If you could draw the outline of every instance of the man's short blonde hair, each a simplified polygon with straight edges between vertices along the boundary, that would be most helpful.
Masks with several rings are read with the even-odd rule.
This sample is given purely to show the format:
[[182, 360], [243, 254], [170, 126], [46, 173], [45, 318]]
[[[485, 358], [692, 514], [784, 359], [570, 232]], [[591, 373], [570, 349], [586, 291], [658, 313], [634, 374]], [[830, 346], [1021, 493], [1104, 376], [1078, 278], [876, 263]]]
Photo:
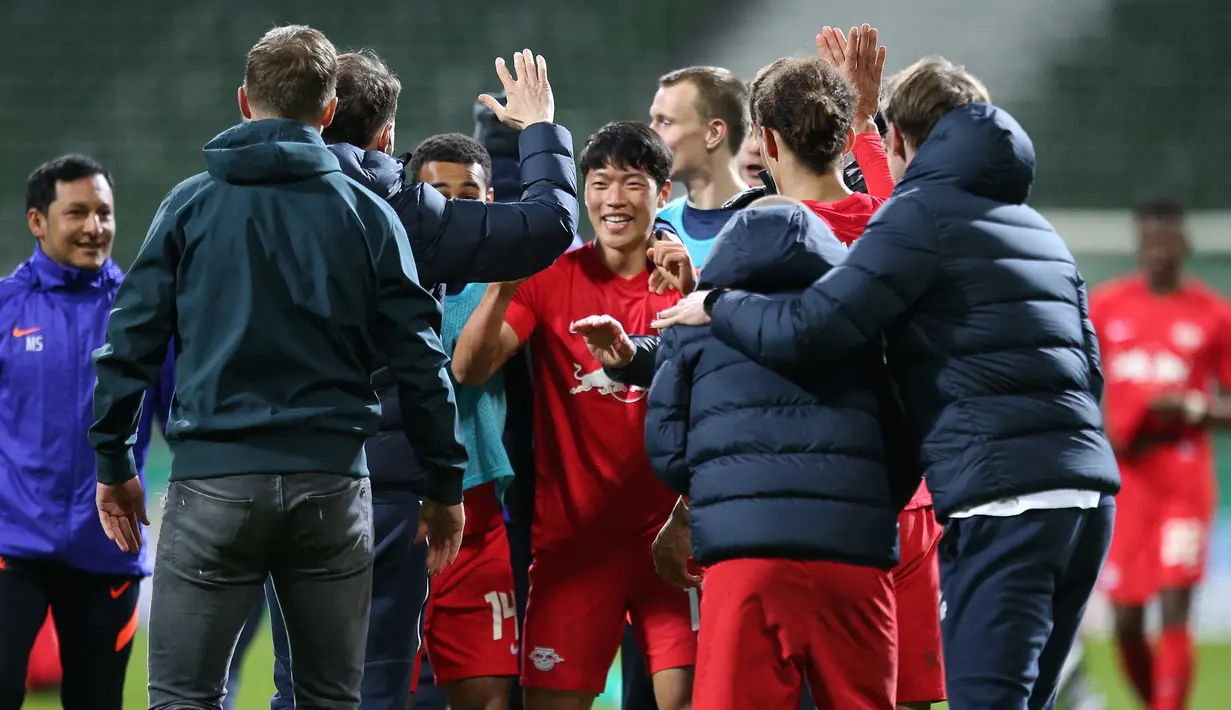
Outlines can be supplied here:
[[924, 58], [889, 79], [887, 90], [888, 102], [884, 113], [886, 121], [894, 126], [908, 144], [916, 149], [923, 144], [940, 118], [959, 106], [971, 103], [989, 103], [990, 99], [986, 88], [978, 79], [964, 69], [941, 57]]

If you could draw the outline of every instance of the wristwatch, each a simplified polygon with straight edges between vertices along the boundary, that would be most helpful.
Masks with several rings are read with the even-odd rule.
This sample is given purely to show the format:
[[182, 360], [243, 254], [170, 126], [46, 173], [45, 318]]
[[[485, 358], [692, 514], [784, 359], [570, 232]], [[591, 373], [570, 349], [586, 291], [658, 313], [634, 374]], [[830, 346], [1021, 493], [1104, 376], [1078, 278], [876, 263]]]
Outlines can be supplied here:
[[712, 313], [715, 306], [720, 297], [726, 293], [729, 289], [712, 289], [705, 297], [703, 301], [703, 310], [707, 316], [712, 316]]

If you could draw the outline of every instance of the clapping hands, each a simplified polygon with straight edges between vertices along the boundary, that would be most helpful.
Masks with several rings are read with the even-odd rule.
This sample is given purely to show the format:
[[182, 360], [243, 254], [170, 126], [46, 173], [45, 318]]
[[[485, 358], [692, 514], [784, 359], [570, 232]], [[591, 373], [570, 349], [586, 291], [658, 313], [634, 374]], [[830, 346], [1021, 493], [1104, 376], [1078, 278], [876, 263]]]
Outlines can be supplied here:
[[816, 37], [816, 45], [819, 56], [840, 69], [857, 91], [856, 121], [862, 123], [873, 122], [879, 108], [880, 92], [887, 49], [878, 43], [878, 31], [866, 24], [858, 28], [851, 28], [845, 37], [840, 30], [826, 26]]

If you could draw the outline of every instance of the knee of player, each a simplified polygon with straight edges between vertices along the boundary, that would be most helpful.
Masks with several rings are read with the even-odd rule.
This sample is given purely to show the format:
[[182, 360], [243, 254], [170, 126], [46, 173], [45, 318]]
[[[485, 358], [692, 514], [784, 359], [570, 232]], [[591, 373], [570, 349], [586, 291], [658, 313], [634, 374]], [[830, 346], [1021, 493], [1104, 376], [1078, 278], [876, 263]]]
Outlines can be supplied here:
[[1162, 591], [1159, 596], [1161, 611], [1161, 623], [1164, 628], [1171, 628], [1179, 626], [1188, 626], [1191, 610], [1192, 588], [1179, 588], [1177, 589], [1167, 589]]
[[1114, 623], [1117, 635], [1121, 639], [1133, 640], [1144, 637], [1144, 608], [1136, 605], [1117, 605], [1114, 611]]

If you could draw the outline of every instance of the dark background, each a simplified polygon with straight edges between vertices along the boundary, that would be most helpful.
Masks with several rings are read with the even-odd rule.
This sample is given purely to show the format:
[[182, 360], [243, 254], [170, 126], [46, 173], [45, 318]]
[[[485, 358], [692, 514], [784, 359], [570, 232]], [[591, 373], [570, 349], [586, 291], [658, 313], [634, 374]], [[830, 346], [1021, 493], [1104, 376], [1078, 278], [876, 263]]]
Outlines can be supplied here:
[[[171, 3], [148, 0], [6, 0], [0, 7], [3, 102], [0, 106], [0, 225], [0, 267], [7, 271], [33, 248], [24, 221], [24, 179], [37, 164], [61, 152], [82, 151], [102, 160], [116, 174], [119, 226], [116, 262], [128, 266], [160, 199], [176, 182], [204, 168], [200, 146], [240, 118], [235, 101], [246, 50], [268, 27], [298, 21], [322, 29], [341, 50], [370, 46], [388, 60], [405, 85], [399, 109], [399, 149], [408, 150], [425, 136], [442, 131], [471, 131], [474, 96], [499, 88], [491, 62], [527, 46], [548, 57], [560, 122], [572, 129], [578, 149], [591, 131], [610, 119], [645, 119], [658, 75], [689, 63], [747, 65], [748, 48], [725, 45], [722, 38], [740, 35], [735, 23], [757, 23], [761, 13], [800, 12], [798, 3], [770, 0], [625, 0], [616, 4], [566, 0], [431, 2], [420, 0], [369, 0], [360, 4], [303, 0], [199, 0]], [[1075, 25], [1046, 51], [996, 58], [1003, 64], [1028, 63], [1034, 78], [1030, 92], [1011, 86], [988, 86], [1035, 137], [1040, 177], [1032, 199], [1039, 208], [1123, 209], [1144, 193], [1166, 190], [1185, 195], [1198, 209], [1226, 208], [1227, 126], [1231, 125], [1231, 45], [1216, 38], [1231, 36], [1231, 8], [1219, 0], [1112, 0], [1092, 23]], [[897, 42], [925, 52], [961, 52], [963, 35], [1032, 32], [1030, 27], [986, 25], [998, 14], [984, 11], [978, 27], [962, 27], [960, 17], [945, 17]], [[805, 13], [817, 20], [771, 46], [753, 48], [754, 58], [806, 53], [826, 14], [857, 15], [838, 3], [819, 2]], [[892, 54], [889, 69], [900, 69], [914, 57]], [[999, 77], [985, 57], [970, 69]], [[874, 23], [891, 8], [867, 8]], [[907, 3], [899, 11], [924, 13], [920, 4]]]

